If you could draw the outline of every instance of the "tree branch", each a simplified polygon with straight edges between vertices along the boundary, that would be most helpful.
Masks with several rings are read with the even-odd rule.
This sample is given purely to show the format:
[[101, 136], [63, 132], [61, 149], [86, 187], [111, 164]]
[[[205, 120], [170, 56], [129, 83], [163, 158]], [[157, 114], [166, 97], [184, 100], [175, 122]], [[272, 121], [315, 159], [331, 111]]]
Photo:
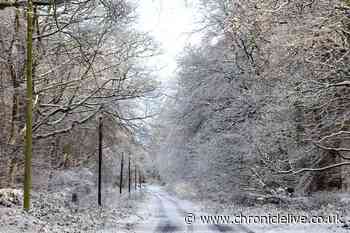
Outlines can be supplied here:
[[58, 134], [63, 134], [68, 132], [72, 130], [76, 125], [80, 125], [83, 124], [89, 120], [94, 116], [100, 111], [101, 107], [96, 110], [96, 111], [79, 121], [73, 121], [69, 127], [62, 129], [51, 132], [46, 134], [42, 134], [34, 135], [33, 139], [41, 139], [46, 138], [57, 135]]
[[304, 168], [297, 170], [279, 171], [277, 172], [280, 174], [298, 174], [306, 172], [316, 172], [323, 171], [334, 168], [347, 165], [350, 165], [350, 162], [343, 162], [335, 164], [334, 164], [319, 168]]

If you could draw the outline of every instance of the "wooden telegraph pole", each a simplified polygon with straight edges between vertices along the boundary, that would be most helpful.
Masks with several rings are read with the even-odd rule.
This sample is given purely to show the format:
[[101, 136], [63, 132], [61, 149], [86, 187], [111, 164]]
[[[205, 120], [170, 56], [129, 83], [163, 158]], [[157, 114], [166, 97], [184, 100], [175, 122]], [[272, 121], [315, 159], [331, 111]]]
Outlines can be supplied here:
[[142, 188], [141, 184], [142, 180], [142, 176], [140, 170], [139, 172], [139, 188], [141, 189]]
[[122, 194], [123, 179], [123, 173], [124, 159], [124, 153], [122, 153], [121, 163], [120, 176], [120, 194]]
[[131, 159], [129, 155], [128, 168], [128, 190], [130, 196], [131, 190]]
[[135, 183], [134, 181], [135, 188], [135, 192], [137, 189], [137, 170], [136, 161], [135, 163]]
[[103, 125], [102, 116], [100, 116], [99, 119], [99, 153], [98, 170], [98, 205], [100, 206], [102, 205], [101, 196], [101, 191], [102, 173], [102, 142], [103, 136], [102, 131]]

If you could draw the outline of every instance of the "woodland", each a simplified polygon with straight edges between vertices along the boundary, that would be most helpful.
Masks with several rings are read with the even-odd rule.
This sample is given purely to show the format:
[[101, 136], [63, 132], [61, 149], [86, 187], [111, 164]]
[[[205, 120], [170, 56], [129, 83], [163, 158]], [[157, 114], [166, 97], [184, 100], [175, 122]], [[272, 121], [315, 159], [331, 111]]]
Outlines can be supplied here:
[[179, 57], [176, 90], [166, 101], [166, 106], [159, 118], [159, 128], [152, 134], [161, 142], [156, 149], [160, 175], [167, 182], [178, 184], [202, 197], [226, 202], [231, 201], [241, 202], [249, 192], [275, 195], [283, 189], [290, 195], [306, 196], [318, 192], [349, 192], [349, 113], [348, 109], [349, 79], [350, 1], [309, 0], [281, 1], [272, 0], [256, 1], [252, 0], [212, 1], [203, 1], [199, 8], [203, 14], [201, 31], [203, 35], [202, 42], [198, 45], [188, 46]]
[[120, 160], [123, 154], [131, 159], [148, 181], [156, 182], [183, 189], [201, 199], [243, 202], [248, 192], [263, 195], [276, 195], [281, 192], [291, 196], [305, 196], [318, 192], [350, 192], [350, 65], [350, 1], [345, 0], [200, 0], [195, 6], [201, 16], [196, 33], [201, 35], [200, 43], [188, 44], [178, 56], [176, 78], [170, 82], [171, 90], [165, 88], [156, 70], [146, 62], [161, 54], [161, 41], [157, 41], [148, 33], [135, 28], [137, 2], [124, 0], [15, 0], [0, 0], [0, 188], [24, 188], [24, 208], [29, 208], [30, 190], [37, 192], [50, 190], [50, 185], [57, 172], [87, 169], [95, 174], [97, 170], [99, 117], [103, 119], [104, 182], [114, 187], [120, 186], [119, 178]]
[[[116, 175], [122, 154], [128, 155], [136, 165], [141, 162], [145, 151], [138, 141], [137, 130], [143, 128], [142, 122], [155, 114], [141, 104], [145, 99], [157, 98], [156, 90], [158, 83], [153, 77], [152, 69], [144, 65], [144, 60], [159, 53], [157, 45], [148, 33], [139, 31], [133, 28], [136, 17], [134, 3], [123, 1], [31, 1], [22, 2], [0, 1], [0, 26], [1, 62], [0, 97], [1, 101], [0, 178], [2, 188], [15, 187], [24, 187], [25, 196], [29, 197], [30, 190], [47, 190], [56, 171], [87, 168], [95, 172], [97, 165], [98, 119], [103, 117], [104, 182], [115, 185], [117, 178], [111, 176]], [[25, 208], [29, 208], [29, 198], [27, 204]]]

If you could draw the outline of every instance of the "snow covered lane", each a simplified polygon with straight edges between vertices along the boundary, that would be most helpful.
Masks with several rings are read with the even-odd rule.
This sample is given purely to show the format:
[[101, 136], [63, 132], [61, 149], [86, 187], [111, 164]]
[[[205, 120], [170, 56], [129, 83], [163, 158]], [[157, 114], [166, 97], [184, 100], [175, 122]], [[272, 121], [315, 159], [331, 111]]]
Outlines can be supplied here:
[[148, 208], [147, 211], [151, 213], [151, 217], [136, 227], [135, 232], [140, 233], [148, 232], [157, 233], [168, 233], [183, 232], [206, 233], [228, 232], [241, 233], [253, 233], [242, 226], [234, 225], [225, 225], [203, 224], [194, 222], [191, 224], [186, 224], [185, 217], [190, 213], [197, 214], [198, 209], [191, 202], [180, 200], [176, 197], [171, 195], [158, 186], [148, 186], [144, 189], [152, 196], [150, 202], [143, 208]]

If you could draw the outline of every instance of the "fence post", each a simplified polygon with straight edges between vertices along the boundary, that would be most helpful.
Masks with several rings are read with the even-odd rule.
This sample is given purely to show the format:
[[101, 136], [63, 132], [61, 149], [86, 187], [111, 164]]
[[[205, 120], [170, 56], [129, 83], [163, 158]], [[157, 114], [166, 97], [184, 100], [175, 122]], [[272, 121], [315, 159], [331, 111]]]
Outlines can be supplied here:
[[98, 205], [100, 206], [102, 205], [101, 196], [101, 192], [102, 174], [102, 142], [103, 136], [102, 131], [103, 125], [102, 116], [100, 116], [99, 119], [99, 153], [98, 170]]
[[124, 153], [122, 152], [121, 164], [120, 175], [120, 194], [122, 194], [123, 179], [123, 173], [124, 159]]
[[129, 161], [128, 166], [128, 190], [130, 196], [131, 190], [131, 159], [129, 155], [129, 159], [128, 163]]

